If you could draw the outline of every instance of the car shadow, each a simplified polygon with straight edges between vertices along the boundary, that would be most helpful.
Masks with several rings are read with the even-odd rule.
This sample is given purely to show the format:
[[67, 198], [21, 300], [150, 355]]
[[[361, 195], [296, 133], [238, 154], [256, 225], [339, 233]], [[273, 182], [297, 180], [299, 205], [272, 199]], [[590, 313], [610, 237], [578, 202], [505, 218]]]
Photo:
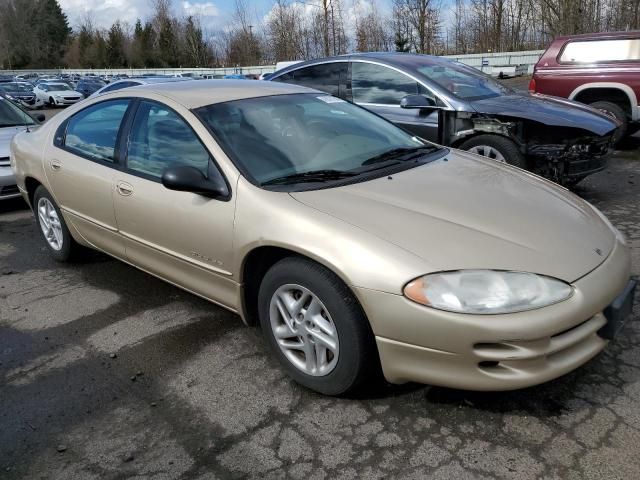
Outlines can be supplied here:
[[629, 136], [621, 140], [619, 144], [616, 147], [617, 150], [626, 151], [634, 151], [640, 149], [640, 136], [636, 135], [632, 135], [634, 136]]
[[20, 211], [29, 210], [29, 206], [27, 204], [22, 198], [18, 197], [18, 198], [9, 199], [0, 201], [0, 214], [5, 213]]

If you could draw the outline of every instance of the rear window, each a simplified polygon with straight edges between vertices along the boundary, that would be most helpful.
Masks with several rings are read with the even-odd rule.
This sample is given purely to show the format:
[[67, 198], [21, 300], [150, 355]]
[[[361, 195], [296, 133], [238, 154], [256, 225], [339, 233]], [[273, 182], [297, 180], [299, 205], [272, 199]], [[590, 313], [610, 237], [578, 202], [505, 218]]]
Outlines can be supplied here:
[[592, 63], [605, 62], [628, 61], [636, 61], [640, 60], [640, 39], [616, 39], [608, 40], [573, 41], [567, 44], [561, 53], [560, 60], [563, 63]]

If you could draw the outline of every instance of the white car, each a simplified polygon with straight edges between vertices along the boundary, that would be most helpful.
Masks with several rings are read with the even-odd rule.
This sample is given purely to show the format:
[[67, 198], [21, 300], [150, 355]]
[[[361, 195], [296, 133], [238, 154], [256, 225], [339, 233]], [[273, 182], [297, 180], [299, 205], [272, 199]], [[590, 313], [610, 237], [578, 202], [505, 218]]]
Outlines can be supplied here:
[[38, 127], [38, 122], [28, 114], [2, 95], [0, 95], [0, 201], [19, 197], [20, 193], [17, 186], [14, 174], [11, 168], [9, 158], [9, 149], [12, 138], [18, 133], [28, 130], [32, 130]]
[[35, 96], [51, 106], [71, 105], [76, 103], [84, 98], [84, 96], [67, 85], [62, 83], [39, 83], [34, 89]]

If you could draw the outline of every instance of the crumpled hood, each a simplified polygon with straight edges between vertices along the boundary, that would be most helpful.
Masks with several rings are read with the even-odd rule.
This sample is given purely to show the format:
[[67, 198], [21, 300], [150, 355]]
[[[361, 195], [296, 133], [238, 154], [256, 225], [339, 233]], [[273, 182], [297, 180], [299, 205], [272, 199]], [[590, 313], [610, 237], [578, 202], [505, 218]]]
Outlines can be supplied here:
[[0, 158], [8, 157], [10, 153], [10, 144], [13, 137], [18, 133], [26, 130], [25, 126], [19, 126], [15, 127], [0, 127]]
[[572, 283], [598, 266], [613, 248], [616, 236], [587, 203], [563, 188], [523, 171], [494, 163], [452, 150], [447, 161], [443, 159], [387, 177], [342, 187], [290, 194], [298, 201], [367, 231], [424, 259], [432, 271], [480, 268], [526, 271], [551, 276]]
[[615, 120], [592, 108], [572, 101], [555, 97], [541, 95], [515, 94], [473, 101], [469, 102], [478, 113], [496, 114], [524, 118], [551, 126], [580, 128], [601, 136], [609, 133], [618, 126]]

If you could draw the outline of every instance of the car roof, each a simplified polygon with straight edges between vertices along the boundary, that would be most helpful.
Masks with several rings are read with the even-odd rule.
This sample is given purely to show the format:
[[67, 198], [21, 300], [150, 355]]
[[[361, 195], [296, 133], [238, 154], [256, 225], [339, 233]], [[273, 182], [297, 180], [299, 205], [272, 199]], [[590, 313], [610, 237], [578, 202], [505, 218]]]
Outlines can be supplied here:
[[640, 30], [635, 30], [633, 31], [603, 32], [559, 36], [555, 38], [555, 41], [577, 39], [595, 39], [618, 38], [622, 37], [625, 38], [640, 38]]
[[[171, 82], [180, 82], [189, 81], [189, 78], [179, 77], [135, 77], [133, 78], [127, 78], [119, 80], [117, 82], [136, 81], [140, 82], [143, 84], [149, 84]], [[112, 83], [118, 83], [114, 82]]]
[[276, 82], [268, 82], [240, 80], [188, 80], [181, 82], [166, 82], [143, 85], [134, 88], [138, 92], [148, 91], [159, 94], [171, 99], [190, 109], [217, 103], [250, 98], [301, 93], [320, 93], [326, 96], [326, 93], [300, 86]]
[[455, 60], [430, 55], [400, 52], [365, 52], [361, 53], [355, 53], [316, 59], [296, 63], [283, 68], [272, 73], [270, 79], [275, 78], [286, 72], [294, 71], [307, 66], [322, 63], [328, 63], [338, 61], [347, 61], [368, 60], [391, 66], [403, 67], [412, 69], [420, 66], [429, 65], [442, 65], [451, 64]]

